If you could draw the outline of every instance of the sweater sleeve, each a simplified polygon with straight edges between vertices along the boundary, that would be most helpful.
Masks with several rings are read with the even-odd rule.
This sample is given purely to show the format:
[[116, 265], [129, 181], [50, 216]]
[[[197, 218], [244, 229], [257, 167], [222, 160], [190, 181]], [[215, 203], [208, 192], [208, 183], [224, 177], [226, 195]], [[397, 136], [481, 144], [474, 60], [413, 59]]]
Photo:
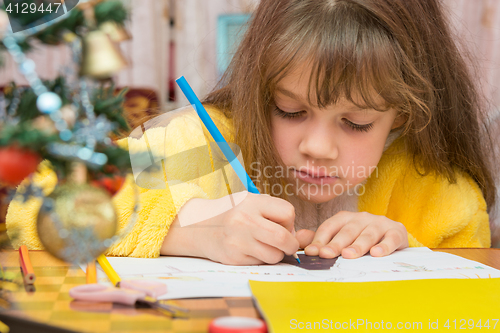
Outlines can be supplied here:
[[[138, 188], [133, 181], [133, 177], [129, 175], [122, 189], [112, 199], [117, 214], [120, 231], [130, 222], [134, 211], [135, 195], [134, 191], [138, 191], [139, 207], [136, 221], [131, 231], [121, 240], [106, 251], [106, 255], [141, 257], [151, 258], [159, 256], [160, 248], [171, 224], [182, 205], [193, 197], [207, 197], [201, 188], [191, 185], [184, 185], [176, 186], [177, 201], [174, 203], [169, 189], [157, 190], [146, 190]], [[37, 233], [37, 217], [42, 203], [40, 198], [32, 198], [25, 203], [15, 200], [9, 205], [6, 220], [9, 237], [11, 238], [13, 247], [17, 249], [20, 245], [25, 244], [31, 250], [44, 250]], [[47, 165], [43, 165], [33, 179], [34, 184], [44, 189], [47, 195], [52, 192], [57, 182], [56, 175]], [[22, 191], [22, 187], [17, 191]]]
[[207, 194], [199, 187], [191, 184], [183, 184], [176, 186], [175, 192], [176, 198], [175, 203], [172, 198], [172, 194], [169, 188], [164, 189], [150, 190], [137, 189], [132, 177], [128, 177], [127, 182], [119, 193], [114, 196], [113, 201], [118, 216], [119, 228], [122, 229], [130, 222], [133, 211], [134, 199], [134, 186], [139, 192], [139, 209], [133, 230], [120, 241], [106, 251], [106, 255], [154, 258], [159, 256], [161, 246], [166, 235], [180, 208], [189, 200], [194, 197], [203, 198], [207, 198]]
[[[150, 177], [145, 181], [140, 182], [142, 187], [136, 186], [137, 176], [129, 175], [124, 185], [112, 200], [117, 213], [119, 230], [125, 228], [131, 220], [134, 212], [135, 198], [138, 197], [139, 206], [135, 223], [130, 233], [106, 251], [106, 255], [141, 257], [151, 258], [159, 256], [161, 246], [170, 226], [183, 205], [192, 198], [215, 198], [224, 194], [224, 186], [214, 183], [216, 175], [208, 175], [201, 178], [200, 165], [194, 160], [183, 160], [182, 165], [173, 163], [162, 164], [168, 170], [167, 174], [175, 179], [182, 179], [186, 181], [173, 183], [173, 187], [168, 185], [162, 171], [158, 177]], [[187, 114], [175, 118], [164, 127], [157, 127], [149, 129], [146, 134], [136, 139], [130, 138], [122, 140], [120, 144], [131, 150], [142, 146], [145, 141], [150, 152], [163, 158], [165, 163], [171, 157], [186, 151], [190, 151], [195, 147], [206, 145], [206, 139], [197, 120], [193, 115]], [[14, 201], [9, 205], [7, 217], [7, 226], [15, 249], [24, 243], [31, 249], [43, 249], [36, 230], [36, 222], [42, 199], [34, 198], [24, 203]], [[57, 183], [57, 176], [44, 161], [33, 179], [34, 183], [44, 189], [45, 195], [51, 194]], [[195, 180], [187, 181], [186, 174]]]
[[426, 246], [432, 248], [465, 248], [490, 247], [491, 242], [490, 237], [489, 219], [486, 204], [478, 185], [467, 175], [456, 169], [457, 183], [450, 183], [446, 177], [434, 175], [421, 176], [416, 174], [402, 176], [395, 186], [386, 216], [396, 221], [402, 222], [408, 230], [410, 246]]
[[[491, 246], [491, 235], [489, 223], [489, 216], [487, 210], [487, 206], [481, 191], [476, 183], [468, 176], [464, 176], [464, 179], [460, 182], [464, 189], [463, 198], [457, 200], [459, 205], [470, 205], [470, 209], [462, 208], [463, 214], [454, 220], [453, 227], [449, 228], [449, 232], [443, 235], [441, 242], [435, 247], [442, 248], [467, 247], [470, 248], [482, 248]], [[468, 202], [460, 202], [465, 198], [469, 198]], [[452, 218], [454, 214], [451, 214]]]
[[[29, 249], [42, 251], [43, 247], [38, 237], [37, 232], [36, 222], [42, 203], [42, 198], [31, 198], [24, 203], [14, 198], [10, 203], [8, 207], [6, 218], [7, 233], [13, 246], [16, 250], [20, 245], [26, 245]], [[43, 189], [44, 195], [49, 195], [54, 189], [57, 183], [57, 178], [55, 172], [53, 172], [48, 161], [43, 161], [38, 167], [37, 171], [32, 178], [33, 183], [38, 187]], [[24, 188], [29, 184], [28, 180], [24, 180], [18, 188], [16, 194], [24, 192]]]
[[373, 214], [386, 216], [392, 220], [403, 223], [407, 229], [409, 245], [413, 247], [423, 246], [435, 248], [489, 247], [491, 243], [490, 236], [489, 220], [485, 200], [479, 187], [470, 176], [455, 168], [456, 182], [450, 183], [447, 177], [431, 172], [424, 175], [416, 170], [411, 158], [406, 152], [403, 140], [397, 140], [383, 155], [377, 167], [377, 172], [372, 173], [366, 184], [366, 192], [360, 197], [358, 207], [360, 211], [366, 211]]
[[424, 247], [424, 245], [417, 240], [411, 233], [407, 232], [409, 247]]

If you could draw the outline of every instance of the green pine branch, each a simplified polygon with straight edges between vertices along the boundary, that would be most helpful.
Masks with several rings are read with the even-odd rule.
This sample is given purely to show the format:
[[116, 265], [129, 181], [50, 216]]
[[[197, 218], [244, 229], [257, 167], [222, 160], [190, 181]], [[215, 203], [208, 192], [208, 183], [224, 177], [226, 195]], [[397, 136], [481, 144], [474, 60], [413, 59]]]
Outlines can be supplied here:
[[[45, 44], [56, 45], [63, 43], [62, 33], [68, 30], [83, 37], [81, 34], [82, 28], [87, 28], [85, 18], [82, 10], [78, 6], [70, 11], [67, 18], [54, 24], [40, 32], [34, 35], [30, 38], [20, 43], [21, 48], [25, 51], [31, 50], [31, 45], [32, 39], [37, 39]], [[122, 26], [128, 18], [128, 14], [127, 10], [120, 0], [108, 0], [97, 4], [94, 8], [95, 17], [97, 25], [101, 24], [108, 21], [113, 21]], [[25, 25], [29, 24], [43, 18], [43, 13], [36, 11], [32, 13], [28, 11], [28, 13], [17, 13], [13, 12], [8, 15], [15, 18]], [[6, 1], [0, 7], [4, 12], [10, 1]], [[5, 49], [5, 46], [0, 41], [0, 49]], [[25, 2], [32, 3], [38, 3], [38, 1], [33, 0]]]
[[[57, 134], [34, 126], [34, 122], [42, 115], [38, 110], [36, 104], [37, 96], [30, 87], [26, 88], [18, 87], [15, 83], [11, 83], [5, 90], [5, 97], [7, 101], [7, 109], [12, 105], [14, 96], [18, 95], [20, 100], [14, 116], [20, 121], [16, 124], [0, 123], [0, 147], [13, 145], [30, 150], [39, 154], [41, 158], [50, 161], [54, 169], [60, 176], [64, 177], [67, 166], [67, 159], [50, 155], [46, 147], [51, 143], [62, 141]], [[104, 115], [110, 121], [115, 123], [117, 127], [114, 133], [118, 135], [130, 129], [124, 115], [123, 105], [128, 87], [115, 94], [115, 87], [112, 83], [109, 87], [101, 86], [91, 98], [96, 116]], [[108, 162], [104, 167], [94, 168], [93, 172], [106, 174], [113, 173], [109, 170], [120, 170], [125, 171], [131, 169], [128, 151], [116, 146], [108, 146], [100, 144], [96, 147], [95, 152], [104, 153], [108, 158]], [[59, 95], [64, 105], [71, 104], [75, 93], [69, 90], [64, 77], [60, 76], [54, 80], [44, 81], [44, 85], [51, 91]], [[78, 120], [84, 120], [85, 113], [80, 110]], [[22, 93], [17, 93], [21, 89]]]

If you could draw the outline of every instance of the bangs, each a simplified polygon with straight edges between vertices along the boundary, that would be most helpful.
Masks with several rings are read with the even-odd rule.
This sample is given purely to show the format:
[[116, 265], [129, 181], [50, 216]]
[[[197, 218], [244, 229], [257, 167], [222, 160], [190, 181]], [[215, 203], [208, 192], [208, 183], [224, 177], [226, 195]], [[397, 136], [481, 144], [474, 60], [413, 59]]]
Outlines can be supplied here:
[[[335, 103], [344, 98], [359, 107], [384, 111], [390, 108], [397, 108], [405, 103], [404, 92], [407, 88], [402, 76], [400, 66], [400, 49], [398, 44], [368, 10], [351, 2], [340, 1], [323, 3], [327, 8], [319, 11], [323, 15], [317, 15], [318, 11], [313, 11], [297, 24], [283, 24], [288, 27], [277, 42], [272, 45], [268, 53], [272, 58], [268, 59], [267, 82], [271, 89], [270, 93], [274, 96], [275, 90], [281, 79], [300, 67], [310, 69], [308, 103], [322, 108]], [[292, 17], [298, 14], [289, 13]]]

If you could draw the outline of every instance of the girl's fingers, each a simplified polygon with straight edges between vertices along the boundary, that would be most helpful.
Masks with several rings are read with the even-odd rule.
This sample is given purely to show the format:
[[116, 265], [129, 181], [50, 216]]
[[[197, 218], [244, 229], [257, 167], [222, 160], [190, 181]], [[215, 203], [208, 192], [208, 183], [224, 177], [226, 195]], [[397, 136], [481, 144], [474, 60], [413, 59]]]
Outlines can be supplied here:
[[333, 238], [327, 245], [321, 248], [319, 252], [319, 256], [323, 258], [332, 258], [336, 257], [340, 255], [343, 249], [349, 246], [356, 240], [366, 227], [366, 223], [359, 222], [357, 223], [349, 223], [343, 226], [342, 228]]
[[350, 212], [340, 212], [327, 220], [322, 224], [318, 228], [310, 245], [305, 248], [305, 254], [311, 256], [318, 256], [321, 248], [328, 244], [332, 239], [339, 231], [344, 226], [349, 222], [352, 216]]
[[303, 249], [309, 245], [313, 241], [315, 234], [315, 232], [310, 230], [304, 229], [300, 229], [302, 230], [297, 231], [295, 236], [299, 243], [299, 248]]
[[[255, 219], [253, 228], [251, 228], [251, 236], [256, 240], [262, 243], [278, 250], [286, 254], [291, 255], [297, 251], [299, 247], [299, 241], [286, 229], [282, 226], [278, 224], [261, 217]], [[275, 261], [277, 255], [273, 252], [268, 255], [273, 258], [267, 260], [263, 260], [264, 262]], [[249, 253], [254, 253], [250, 245]], [[277, 262], [279, 262], [283, 258], [282, 257]], [[259, 257], [259, 259], [263, 259]]]
[[263, 202], [257, 206], [262, 216], [267, 219], [282, 226], [291, 232], [294, 228], [295, 216], [295, 209], [293, 205], [285, 200], [267, 195], [258, 195], [257, 199]]
[[[383, 216], [378, 216], [363, 212], [358, 213], [344, 212], [340, 212], [323, 223], [317, 230], [311, 243], [305, 249], [306, 255], [317, 256], [324, 258], [334, 258], [341, 254], [345, 258], [357, 258], [364, 255], [369, 251], [374, 256], [383, 256], [391, 253], [398, 249], [408, 247], [408, 240], [406, 229], [403, 224], [390, 220]], [[306, 234], [298, 237], [300, 244], [306, 244]]]
[[352, 259], [360, 257], [367, 253], [374, 245], [379, 243], [384, 236], [385, 229], [383, 229], [381, 224], [377, 225], [371, 224], [365, 228], [352, 244], [341, 250], [341, 256], [347, 259]]
[[370, 249], [370, 254], [375, 257], [379, 257], [388, 255], [399, 249], [409, 246], [408, 245], [407, 233], [402, 234], [402, 231], [395, 229], [390, 229], [386, 232], [382, 241], [378, 244], [374, 246]]
[[274, 247], [264, 243], [258, 241], [250, 242], [250, 251], [245, 255], [253, 257], [255, 260], [268, 264], [275, 264], [279, 262], [283, 259], [284, 255], [283, 251], [280, 250]]
[[[234, 235], [225, 237], [224, 245], [220, 250], [216, 257], [224, 264], [231, 265], [261, 265], [264, 263], [271, 264], [275, 264], [281, 261], [284, 256], [284, 252], [292, 253], [298, 249], [299, 242], [283, 227], [273, 222], [261, 218], [261, 220], [256, 219], [242, 225], [235, 226], [241, 233]], [[289, 244], [282, 244], [281, 241], [275, 239], [272, 235], [278, 235], [277, 238], [282, 237], [283, 241]]]

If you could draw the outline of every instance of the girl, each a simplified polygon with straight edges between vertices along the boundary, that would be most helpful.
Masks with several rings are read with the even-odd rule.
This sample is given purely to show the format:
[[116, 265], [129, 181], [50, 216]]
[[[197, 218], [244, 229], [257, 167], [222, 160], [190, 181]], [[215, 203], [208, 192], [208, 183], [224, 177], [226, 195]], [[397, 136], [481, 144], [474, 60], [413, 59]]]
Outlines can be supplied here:
[[[246, 169], [263, 195], [246, 194], [234, 208], [223, 210], [205, 188], [184, 187], [182, 200], [173, 201], [170, 190], [142, 190], [139, 219], [131, 234], [108, 251], [109, 255], [154, 257], [160, 254], [204, 257], [227, 264], [249, 264], [276, 263], [302, 246], [307, 255], [331, 258], [341, 255], [346, 258], [356, 258], [368, 253], [374, 256], [383, 256], [409, 246], [448, 247], [490, 247], [490, 233], [487, 210], [495, 201], [495, 189], [486, 156], [489, 142], [483, 132], [480, 99], [464, 61], [453, 41], [438, 0], [262, 0], [254, 15], [247, 32], [218, 89], [211, 93], [203, 102], [227, 141], [236, 143], [241, 147]], [[168, 124], [167, 146], [182, 149], [191, 139], [186, 115]], [[181, 228], [179, 218], [207, 208], [224, 213]], [[114, 199], [123, 220], [130, 215], [131, 186], [126, 186]], [[153, 130], [148, 130], [149, 143], [162, 139]], [[11, 225], [15, 219], [10, 208]]]

